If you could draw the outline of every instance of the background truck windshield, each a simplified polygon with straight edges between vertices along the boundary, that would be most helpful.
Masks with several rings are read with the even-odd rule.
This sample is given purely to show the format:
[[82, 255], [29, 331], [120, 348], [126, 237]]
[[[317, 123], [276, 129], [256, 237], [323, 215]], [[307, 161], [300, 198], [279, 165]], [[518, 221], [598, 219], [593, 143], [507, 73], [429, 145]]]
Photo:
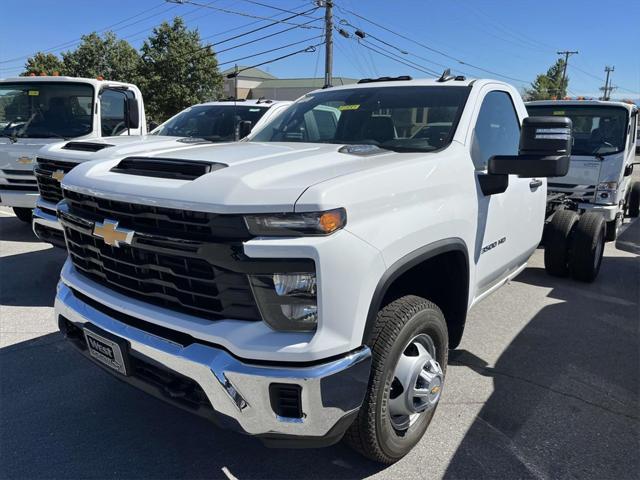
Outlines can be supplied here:
[[251, 141], [276, 142], [301, 142], [347, 144], [369, 144], [395, 151], [433, 151], [444, 147], [450, 143], [470, 90], [468, 87], [413, 86], [391, 87], [373, 87], [330, 90], [310, 94], [299, 100], [253, 137]]
[[86, 135], [92, 132], [93, 122], [93, 106], [94, 88], [89, 84], [78, 83], [44, 82], [0, 83], [0, 135], [18, 138], [50, 138], [55, 137], [70, 138]]
[[530, 116], [565, 116], [571, 118], [573, 125], [573, 139], [572, 155], [606, 155], [620, 152], [624, 150], [627, 130], [627, 121], [628, 113], [625, 108], [604, 106], [600, 107], [588, 106], [567, 106], [563, 105], [553, 106], [530, 106], [526, 107]]
[[254, 126], [269, 108], [265, 106], [257, 106], [239, 105], [235, 106], [231, 101], [228, 105], [202, 105], [189, 108], [176, 115], [155, 129], [151, 134], [155, 135], [189, 137], [202, 138], [213, 142], [234, 141], [237, 124], [242, 121], [251, 121]]

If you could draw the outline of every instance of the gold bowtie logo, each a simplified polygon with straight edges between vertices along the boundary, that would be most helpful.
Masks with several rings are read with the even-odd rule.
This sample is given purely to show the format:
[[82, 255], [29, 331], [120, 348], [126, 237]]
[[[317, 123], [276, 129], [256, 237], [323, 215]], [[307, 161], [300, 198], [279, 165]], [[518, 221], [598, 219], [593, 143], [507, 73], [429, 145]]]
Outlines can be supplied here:
[[57, 170], [53, 172], [52, 171], [51, 177], [60, 183], [63, 179], [65, 175], [65, 172], [62, 170]]
[[116, 247], [120, 247], [121, 244], [131, 245], [135, 231], [118, 227], [118, 222], [114, 220], [106, 219], [103, 222], [96, 222], [94, 226], [93, 235], [97, 237], [102, 238], [105, 244]]
[[24, 165], [31, 164], [33, 163], [33, 159], [30, 157], [26, 156], [22, 156], [17, 159], [17, 162]]

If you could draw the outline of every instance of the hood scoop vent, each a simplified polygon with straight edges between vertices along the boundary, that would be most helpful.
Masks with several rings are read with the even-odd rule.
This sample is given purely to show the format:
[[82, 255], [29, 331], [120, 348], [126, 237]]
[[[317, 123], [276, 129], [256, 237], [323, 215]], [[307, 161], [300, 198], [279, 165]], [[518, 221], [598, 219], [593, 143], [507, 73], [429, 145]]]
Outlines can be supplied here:
[[112, 172], [134, 175], [181, 180], [193, 180], [208, 173], [228, 167], [228, 165], [222, 163], [201, 161], [193, 161], [180, 159], [160, 158], [138, 157], [128, 157], [118, 162], [120, 163], [111, 169]]
[[71, 150], [91, 152], [96, 152], [106, 148], [114, 146], [115, 145], [110, 144], [90, 142], [83, 142], [78, 141], [74, 142], [68, 142], [61, 148], [67, 150]]
[[348, 154], [362, 156], [366, 157], [390, 152], [375, 145], [365, 144], [354, 144], [352, 145], [346, 145], [340, 148], [337, 152]]

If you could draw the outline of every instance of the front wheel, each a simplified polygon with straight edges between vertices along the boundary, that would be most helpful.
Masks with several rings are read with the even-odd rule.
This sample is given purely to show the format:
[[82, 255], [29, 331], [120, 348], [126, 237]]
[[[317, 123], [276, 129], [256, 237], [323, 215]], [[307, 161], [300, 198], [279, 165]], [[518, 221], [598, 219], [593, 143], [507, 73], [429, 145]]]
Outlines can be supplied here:
[[29, 208], [17, 207], [13, 207], [14, 214], [15, 214], [17, 218], [23, 222], [28, 223], [30, 224], [32, 220], [32, 214], [33, 210]]
[[634, 218], [640, 216], [640, 182], [637, 181], [632, 184], [629, 196], [628, 205], [628, 215]]
[[365, 456], [380, 463], [390, 464], [402, 458], [419, 442], [431, 421], [442, 392], [448, 357], [448, 333], [444, 316], [437, 306], [424, 298], [408, 295], [392, 302], [378, 313], [370, 345], [372, 349], [372, 369], [367, 392], [358, 416], [345, 436], [347, 443]]

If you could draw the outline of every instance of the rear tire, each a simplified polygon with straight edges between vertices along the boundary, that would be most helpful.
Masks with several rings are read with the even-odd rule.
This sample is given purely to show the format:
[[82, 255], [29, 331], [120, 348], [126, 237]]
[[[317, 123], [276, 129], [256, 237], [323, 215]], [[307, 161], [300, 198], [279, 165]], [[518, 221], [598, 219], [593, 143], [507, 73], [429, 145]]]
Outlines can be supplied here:
[[606, 223], [600, 214], [593, 212], [587, 212], [581, 216], [573, 234], [569, 267], [572, 277], [576, 280], [587, 282], [593, 282], [598, 275], [603, 257], [605, 236]]
[[579, 220], [579, 215], [575, 212], [571, 210], [557, 210], [553, 215], [552, 220], [545, 226], [544, 253], [544, 259], [545, 269], [551, 276], [565, 277], [569, 272], [569, 254], [571, 243], [571, 238], [572, 232]]
[[634, 218], [640, 216], [640, 182], [637, 181], [632, 184], [631, 189], [629, 196], [628, 207], [628, 215]]
[[[405, 456], [422, 438], [435, 412], [440, 395], [448, 358], [448, 333], [444, 316], [438, 307], [424, 298], [408, 295], [394, 301], [379, 312], [369, 345], [372, 350], [372, 366], [368, 389], [357, 417], [344, 437], [346, 443], [365, 456], [380, 463], [391, 464]], [[427, 391], [434, 395], [426, 409], [410, 415], [395, 415], [399, 404], [403, 404], [405, 398], [414, 399], [411, 394], [414, 386], [420, 384], [422, 375], [431, 371], [427, 366], [420, 367], [420, 362], [412, 364], [418, 366], [417, 370], [409, 369], [418, 375], [417, 384], [413, 381], [403, 383], [412, 387], [404, 389], [398, 373], [412, 359], [420, 358], [420, 354], [414, 343], [417, 339], [426, 340], [427, 350], [431, 350], [430, 358], [436, 361], [440, 370], [440, 382], [423, 384], [418, 391]], [[413, 346], [415, 353], [409, 351]]]
[[14, 214], [15, 214], [17, 218], [23, 222], [28, 223], [30, 224], [32, 220], [32, 214], [33, 210], [29, 208], [17, 207], [13, 207]]

